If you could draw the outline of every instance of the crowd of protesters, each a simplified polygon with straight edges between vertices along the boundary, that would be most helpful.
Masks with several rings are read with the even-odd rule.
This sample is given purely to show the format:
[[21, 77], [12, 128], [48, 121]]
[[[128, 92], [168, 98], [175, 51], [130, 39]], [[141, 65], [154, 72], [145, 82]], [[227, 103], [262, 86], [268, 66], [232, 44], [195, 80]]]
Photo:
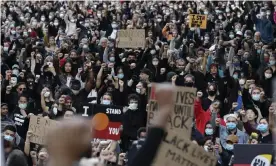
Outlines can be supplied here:
[[[136, 160], [135, 156], [150, 135], [146, 127], [147, 119], [147, 106], [151, 84], [165, 82], [174, 86], [195, 87], [197, 92], [194, 108], [194, 124], [191, 137], [192, 141], [217, 157], [219, 166], [228, 166], [233, 156], [233, 144], [273, 144], [272, 134], [275, 124], [276, 107], [273, 103], [273, 80], [275, 76], [276, 40], [276, 3], [268, 1], [182, 1], [177, 2], [165, 1], [115, 1], [111, 2], [87, 1], [48, 1], [6, 1], [1, 3], [1, 125], [3, 145], [3, 155], [8, 166], [19, 160], [18, 165], [44, 166], [52, 156], [48, 152], [48, 147], [31, 143], [32, 131], [28, 129], [30, 117], [34, 115], [55, 120], [60, 119], [69, 119], [79, 114], [84, 103], [124, 106], [123, 124], [120, 141], [94, 139], [91, 143], [91, 151], [84, 155], [96, 163], [102, 161], [110, 165], [126, 165]], [[145, 29], [145, 47], [137, 48], [118, 48], [118, 31], [124, 29]], [[189, 27], [189, 14], [201, 14], [207, 16], [207, 28]]]

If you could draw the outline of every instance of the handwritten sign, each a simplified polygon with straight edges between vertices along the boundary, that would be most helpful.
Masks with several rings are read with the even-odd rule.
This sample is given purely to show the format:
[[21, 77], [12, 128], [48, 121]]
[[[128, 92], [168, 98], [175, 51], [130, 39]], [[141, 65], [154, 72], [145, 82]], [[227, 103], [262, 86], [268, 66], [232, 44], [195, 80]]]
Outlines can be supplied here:
[[182, 133], [178, 133], [170, 130], [167, 134], [166, 132], [164, 139], [163, 137], [162, 143], [157, 155], [156, 154], [155, 160], [153, 165], [156, 166], [172, 166], [170, 165], [177, 166], [214, 166], [217, 164], [217, 160], [215, 156], [211, 153], [206, 152], [203, 148], [197, 145], [190, 141], [188, 137]]
[[142, 47], [142, 49], [145, 45], [145, 30], [143, 29], [130, 29], [126, 30], [121, 30], [118, 32], [119, 40], [118, 47], [121, 48], [133, 48]]
[[83, 109], [82, 116], [92, 118], [92, 123], [95, 130], [95, 133], [94, 138], [104, 139], [119, 140], [121, 132], [120, 132], [122, 124], [123, 108], [124, 107], [112, 105], [91, 104], [86, 103], [88, 104], [83, 105]]
[[[171, 114], [168, 118], [168, 122], [167, 127], [168, 130], [172, 130], [176, 132], [184, 133], [186, 135], [191, 135], [192, 125], [194, 113], [194, 100], [196, 96], [196, 89], [194, 88], [180, 87], [175, 87], [174, 100], [175, 103]], [[147, 126], [151, 126], [152, 122], [154, 118], [158, 112], [158, 104], [156, 100], [155, 99], [155, 84], [153, 84], [151, 88], [150, 99], [148, 105], [148, 113]]]
[[32, 131], [33, 135], [30, 139], [30, 142], [38, 144], [44, 145], [46, 141], [46, 136], [50, 128], [56, 127], [58, 123], [57, 121], [52, 120], [37, 116], [31, 116], [30, 122], [29, 125], [29, 130]]
[[197, 28], [197, 27], [201, 29], [206, 29], [207, 27], [207, 15], [191, 14], [189, 14], [189, 28]]

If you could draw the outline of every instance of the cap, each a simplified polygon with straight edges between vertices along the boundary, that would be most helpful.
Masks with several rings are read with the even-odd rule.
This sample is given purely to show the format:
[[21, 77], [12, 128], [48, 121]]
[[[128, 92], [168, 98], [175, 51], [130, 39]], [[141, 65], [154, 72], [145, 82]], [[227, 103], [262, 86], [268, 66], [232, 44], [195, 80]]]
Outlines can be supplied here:
[[238, 139], [239, 141], [238, 136], [234, 135], [233, 135], [229, 135], [226, 140], [226, 142], [238, 143]]
[[12, 67], [12, 69], [17, 68], [19, 69], [19, 65], [18, 64], [14, 64]]
[[242, 36], [244, 34], [240, 31], [236, 31], [238, 32], [235, 34]]
[[237, 119], [237, 115], [235, 114], [228, 114], [224, 116], [224, 121], [226, 122], [228, 118], [232, 117], [233, 118]]

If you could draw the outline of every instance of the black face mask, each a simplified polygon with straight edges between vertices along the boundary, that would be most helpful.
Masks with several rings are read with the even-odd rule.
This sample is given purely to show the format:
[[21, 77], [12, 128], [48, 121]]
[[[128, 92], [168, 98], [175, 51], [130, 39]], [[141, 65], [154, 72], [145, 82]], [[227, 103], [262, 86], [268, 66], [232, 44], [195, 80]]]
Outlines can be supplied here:
[[47, 77], [52, 77], [53, 75], [50, 71], [46, 71], [45, 73], [44, 71], [44, 75]]
[[28, 81], [27, 83], [28, 87], [29, 87], [33, 86], [34, 82], [35, 81]]
[[192, 82], [186, 82], [183, 84], [187, 87], [193, 87], [194, 85], [194, 83]]
[[213, 91], [208, 91], [209, 96], [215, 96], [216, 92], [216, 91], [211, 90]]

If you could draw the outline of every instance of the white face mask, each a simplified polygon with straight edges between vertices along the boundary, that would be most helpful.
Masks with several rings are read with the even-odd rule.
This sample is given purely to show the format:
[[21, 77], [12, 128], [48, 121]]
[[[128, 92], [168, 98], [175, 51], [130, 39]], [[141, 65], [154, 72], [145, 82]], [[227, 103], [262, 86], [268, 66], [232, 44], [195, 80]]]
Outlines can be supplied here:
[[52, 110], [55, 116], [56, 114], [57, 116], [57, 112], [58, 110], [55, 106]]
[[15, 69], [13, 71], [12, 69], [12, 74], [16, 75], [17, 77], [19, 74], [19, 70]]
[[43, 23], [45, 21], [45, 17], [42, 17], [41, 20]]
[[75, 95], [79, 94], [80, 91], [78, 90], [72, 90], [73, 94]]
[[240, 85], [244, 85], [245, 84], [245, 80], [241, 79], [240, 78], [239, 83]]
[[17, 83], [17, 78], [13, 77], [12, 77], [10, 81], [11, 86], [14, 87]]
[[48, 98], [50, 96], [50, 92], [45, 92], [44, 95], [44, 97]]
[[109, 100], [102, 100], [102, 104], [105, 105], [110, 105], [111, 103], [111, 101]]
[[136, 88], [136, 91], [139, 95], [141, 93], [141, 89], [140, 88]]
[[16, 34], [16, 32], [17, 31], [13, 30], [12, 29], [11, 34], [15, 35], [13, 34]]
[[265, 78], [269, 79], [270, 78], [272, 77], [272, 74], [268, 73], [265, 73]]
[[229, 35], [229, 36], [232, 40], [235, 36], [233, 35]]
[[131, 110], [137, 110], [138, 104], [136, 103], [130, 103], [128, 108]]
[[163, 20], [159, 18], [158, 17], [157, 22], [161, 22]]
[[157, 66], [159, 62], [157, 61], [152, 61], [152, 64], [155, 66]]
[[21, 103], [17, 106], [21, 109], [26, 109], [27, 105], [28, 104], [21, 104]]

